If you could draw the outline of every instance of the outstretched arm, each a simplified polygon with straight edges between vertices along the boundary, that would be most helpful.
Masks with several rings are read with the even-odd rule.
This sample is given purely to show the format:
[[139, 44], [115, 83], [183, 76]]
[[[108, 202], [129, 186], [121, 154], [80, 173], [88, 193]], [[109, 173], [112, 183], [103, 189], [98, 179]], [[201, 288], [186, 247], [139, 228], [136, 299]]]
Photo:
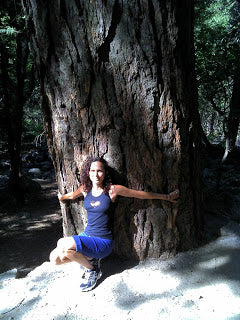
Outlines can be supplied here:
[[179, 190], [174, 191], [169, 194], [164, 194], [148, 192], [138, 190], [130, 189], [121, 185], [113, 185], [110, 190], [110, 194], [113, 200], [118, 196], [138, 198], [139, 199], [156, 199], [168, 201], [173, 202], [177, 202], [176, 200], [179, 196]]
[[59, 196], [58, 197], [61, 202], [63, 202], [67, 200], [73, 200], [79, 197], [84, 196], [84, 194], [82, 186], [80, 186], [76, 191], [68, 193], [63, 195], [59, 194]]

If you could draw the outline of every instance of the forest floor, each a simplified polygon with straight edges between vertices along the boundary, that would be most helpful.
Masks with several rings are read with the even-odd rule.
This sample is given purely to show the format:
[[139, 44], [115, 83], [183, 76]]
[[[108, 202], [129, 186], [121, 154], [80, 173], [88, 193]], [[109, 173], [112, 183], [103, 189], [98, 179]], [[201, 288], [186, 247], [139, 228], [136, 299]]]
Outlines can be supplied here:
[[139, 320], [149, 318], [156, 320], [212, 320], [240, 320], [240, 228], [239, 223], [222, 214], [217, 215], [210, 212], [205, 216], [206, 222], [205, 232], [207, 241], [204, 245], [191, 251], [177, 254], [174, 258], [163, 261], [151, 259], [139, 264], [129, 261], [124, 261], [111, 256], [102, 262], [103, 276], [94, 290], [84, 293], [79, 291], [82, 271], [77, 264], [68, 264], [60, 267], [51, 265], [48, 259], [50, 251], [56, 244], [57, 239], [62, 236], [61, 216], [57, 195], [56, 184], [41, 181], [42, 191], [28, 199], [27, 204], [21, 212], [9, 214], [3, 211], [0, 216], [1, 225], [0, 230], [1, 239], [0, 256], [0, 319], [34, 319], [59, 320], [63, 319], [90, 320]]
[[38, 180], [42, 188], [42, 191], [32, 193], [27, 195], [26, 202], [22, 210], [11, 209], [9, 205], [0, 209], [0, 268], [0, 273], [16, 268], [18, 271], [17, 278], [23, 277], [32, 270], [48, 259], [50, 249], [55, 247], [57, 239], [62, 237], [62, 223], [61, 212], [57, 195], [57, 185], [55, 181], [51, 182], [44, 180]]

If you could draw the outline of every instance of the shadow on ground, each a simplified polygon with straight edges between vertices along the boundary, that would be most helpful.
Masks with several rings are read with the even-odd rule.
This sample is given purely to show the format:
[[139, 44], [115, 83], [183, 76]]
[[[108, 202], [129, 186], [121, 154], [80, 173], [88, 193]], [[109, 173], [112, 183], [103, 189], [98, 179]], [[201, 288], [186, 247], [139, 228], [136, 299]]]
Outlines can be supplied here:
[[0, 242], [0, 258], [1, 262], [0, 269], [0, 273], [4, 272], [11, 269], [16, 268], [18, 271], [17, 277], [23, 277], [33, 269], [48, 260], [50, 251], [56, 246], [56, 240], [62, 236], [62, 221], [60, 209], [57, 197], [57, 187], [55, 182], [52, 183], [41, 181], [42, 191], [37, 194], [31, 195], [31, 197], [22, 210], [15, 212], [9, 212], [5, 209], [0, 211], [0, 233], [1, 237]]

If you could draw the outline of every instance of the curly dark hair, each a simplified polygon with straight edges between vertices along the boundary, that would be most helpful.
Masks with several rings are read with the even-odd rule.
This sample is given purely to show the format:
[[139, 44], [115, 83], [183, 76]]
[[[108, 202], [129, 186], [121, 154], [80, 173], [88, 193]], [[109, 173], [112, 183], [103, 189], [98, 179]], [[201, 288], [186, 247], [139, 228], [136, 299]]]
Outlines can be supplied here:
[[109, 167], [107, 163], [103, 158], [97, 157], [89, 157], [84, 163], [82, 167], [80, 176], [81, 178], [81, 183], [85, 192], [87, 193], [91, 191], [92, 187], [92, 183], [89, 177], [89, 173], [90, 169], [92, 163], [97, 162], [97, 161], [102, 163], [104, 167], [105, 171], [105, 176], [103, 182], [103, 189], [104, 193], [108, 193], [110, 188], [112, 184], [112, 179], [111, 179]]

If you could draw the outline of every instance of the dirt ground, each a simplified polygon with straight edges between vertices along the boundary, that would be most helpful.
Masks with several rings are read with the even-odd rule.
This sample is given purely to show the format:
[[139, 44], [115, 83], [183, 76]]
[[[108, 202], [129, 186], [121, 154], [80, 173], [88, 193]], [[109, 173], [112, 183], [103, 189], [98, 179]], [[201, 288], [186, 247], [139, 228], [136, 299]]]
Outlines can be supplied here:
[[[148, 259], [142, 263], [120, 260], [115, 257], [108, 257], [101, 262], [101, 268], [103, 275], [94, 290], [87, 292], [79, 292], [79, 286], [82, 281], [82, 275], [83, 269], [76, 263], [59, 266], [55, 266], [47, 261], [50, 251], [56, 244], [58, 238], [62, 236], [62, 224], [56, 184], [40, 181], [43, 190], [36, 195], [29, 197], [25, 206], [22, 210], [13, 212], [0, 211], [0, 287], [0, 319], [14, 319], [19, 320], [38, 319], [41, 314], [41, 319], [58, 320], [63, 319], [78, 320], [132, 320], [148, 318], [170, 320], [175, 319], [184, 320], [188, 319], [201, 320], [235, 320], [240, 319], [240, 296], [239, 292], [240, 282], [240, 228], [239, 221], [231, 219], [237, 215], [227, 217], [227, 212], [224, 206], [220, 212], [218, 201], [214, 202], [214, 211], [206, 214], [206, 244], [196, 249], [181, 253], [168, 260]], [[235, 204], [240, 203], [235, 197]], [[235, 176], [236, 172], [232, 170]]]
[[36, 194], [28, 195], [23, 209], [15, 212], [10, 212], [5, 208], [4, 210], [0, 208], [0, 273], [16, 268], [18, 269], [17, 278], [24, 277], [24, 276], [36, 267], [47, 261], [50, 251], [56, 246], [56, 242], [62, 235], [62, 221], [60, 208], [57, 196], [57, 186], [55, 182], [49, 182], [42, 180], [38, 180], [42, 187], [42, 191]]

